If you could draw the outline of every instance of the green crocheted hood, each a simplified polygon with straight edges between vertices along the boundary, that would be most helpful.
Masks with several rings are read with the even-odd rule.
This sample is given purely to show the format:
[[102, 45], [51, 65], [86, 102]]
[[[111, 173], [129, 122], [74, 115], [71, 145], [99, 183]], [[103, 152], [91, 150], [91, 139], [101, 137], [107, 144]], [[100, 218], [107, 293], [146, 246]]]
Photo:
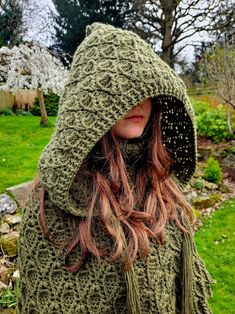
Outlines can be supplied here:
[[195, 170], [196, 158], [196, 136], [194, 124], [194, 115], [191, 104], [187, 96], [185, 86], [182, 81], [168, 65], [161, 60], [145, 41], [139, 38], [135, 33], [99, 23], [95, 23], [87, 27], [87, 36], [78, 48], [74, 56], [69, 78], [60, 101], [60, 105], [54, 134], [42, 153], [39, 162], [39, 176], [41, 181], [45, 186], [53, 202], [60, 208], [79, 216], [85, 215], [77, 207], [70, 193], [70, 188], [77, 172], [83, 161], [91, 149], [110, 128], [131, 108], [144, 99], [151, 97], [157, 97], [163, 108], [162, 117], [162, 127], [163, 139], [167, 148], [175, 160], [174, 173], [181, 182], [187, 182]]

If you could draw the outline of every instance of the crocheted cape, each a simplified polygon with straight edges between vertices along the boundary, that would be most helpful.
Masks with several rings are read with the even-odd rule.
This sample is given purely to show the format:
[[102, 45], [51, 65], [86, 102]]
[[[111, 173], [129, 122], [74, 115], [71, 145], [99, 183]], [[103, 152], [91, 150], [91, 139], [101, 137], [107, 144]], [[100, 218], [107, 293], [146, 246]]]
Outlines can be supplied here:
[[[65, 266], [65, 254], [61, 247], [74, 233], [74, 216], [85, 219], [87, 206], [84, 195], [84, 184], [87, 179], [79, 169], [83, 161], [94, 146], [109, 129], [119, 119], [133, 106], [145, 98], [154, 97], [162, 107], [162, 129], [164, 144], [175, 160], [174, 175], [183, 182], [188, 181], [195, 169], [196, 149], [194, 117], [191, 105], [187, 97], [184, 84], [177, 76], [136, 34], [99, 23], [95, 23], [87, 28], [87, 37], [76, 51], [72, 65], [69, 78], [60, 102], [60, 107], [53, 136], [41, 155], [39, 162], [39, 177], [41, 186], [46, 188], [44, 205], [46, 212], [46, 220], [51, 237], [57, 245], [52, 244], [45, 239], [39, 223], [39, 212], [40, 200], [38, 194], [31, 193], [23, 214], [19, 247], [20, 291], [17, 313], [64, 314], [80, 313], [101, 314], [123, 313], [142, 314], [156, 313], [206, 314], [211, 313], [206, 300], [211, 295], [210, 286], [212, 280], [197, 252], [193, 241], [180, 231], [173, 222], [168, 222], [165, 229], [166, 243], [160, 247], [155, 241], [150, 240], [150, 253], [145, 262], [137, 258], [130, 271], [124, 274], [120, 262], [110, 263], [109, 256], [103, 257], [99, 263], [93, 256], [89, 256], [83, 268], [76, 273], [68, 272]], [[97, 242], [112, 252], [113, 240], [102, 231], [97, 217], [97, 224], [93, 233]], [[71, 264], [79, 259], [81, 251], [77, 248], [69, 260]], [[125, 148], [128, 155], [132, 151]]]
[[123, 30], [99, 23], [95, 23], [87, 27], [87, 36], [76, 51], [72, 64], [69, 78], [62, 96], [55, 131], [50, 141], [44, 150], [39, 161], [39, 173], [41, 180], [46, 187], [53, 202], [62, 209], [78, 216], [83, 215], [71, 197], [69, 191], [74, 178], [82, 162], [96, 142], [131, 108], [145, 98], [157, 96], [163, 108], [162, 119], [162, 129], [165, 145], [175, 160], [175, 176], [183, 182], [188, 181], [194, 172], [196, 163], [196, 133], [194, 125], [194, 115], [192, 107], [187, 95], [184, 83], [167, 64], [162, 61], [150, 47], [133, 32]]

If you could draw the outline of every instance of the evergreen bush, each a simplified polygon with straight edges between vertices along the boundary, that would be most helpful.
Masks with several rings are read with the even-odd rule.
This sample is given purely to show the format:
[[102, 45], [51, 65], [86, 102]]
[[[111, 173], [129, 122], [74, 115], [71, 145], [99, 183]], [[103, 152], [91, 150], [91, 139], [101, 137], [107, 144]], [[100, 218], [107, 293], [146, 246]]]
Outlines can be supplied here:
[[3, 108], [1, 109], [0, 107], [0, 116], [14, 116], [15, 115], [11, 109], [7, 108]]
[[[47, 113], [48, 116], [56, 116], [58, 111], [59, 103], [59, 97], [57, 94], [53, 93], [49, 93], [48, 95], [44, 95], [44, 100]], [[41, 115], [40, 111], [40, 107], [38, 98], [36, 96], [32, 109], [31, 107], [29, 111], [35, 116], [39, 116]]]
[[222, 177], [222, 171], [218, 161], [216, 160], [211, 156], [210, 156], [207, 161], [204, 172], [204, 177], [207, 181], [215, 183], [219, 183], [221, 181]]
[[20, 109], [16, 109], [15, 114], [18, 116], [33, 116], [33, 114], [31, 112]]

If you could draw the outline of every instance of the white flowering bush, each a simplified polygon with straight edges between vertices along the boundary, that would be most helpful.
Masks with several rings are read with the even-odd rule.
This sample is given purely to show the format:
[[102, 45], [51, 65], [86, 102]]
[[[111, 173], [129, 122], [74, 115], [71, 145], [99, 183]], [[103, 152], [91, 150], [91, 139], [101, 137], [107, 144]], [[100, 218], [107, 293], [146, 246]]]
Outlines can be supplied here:
[[7, 79], [11, 64], [12, 53], [11, 49], [10, 49], [6, 47], [2, 47], [1, 49], [0, 47], [0, 84], [3, 83], [5, 83]]
[[50, 91], [60, 95], [64, 87], [64, 84], [67, 77], [67, 70], [59, 59], [52, 55], [52, 54], [47, 48], [35, 43], [28, 43], [15, 46], [11, 49], [4, 47], [0, 48], [0, 82], [4, 83], [2, 88], [11, 90], [14, 94], [19, 89], [24, 89], [39, 90], [46, 94]]
[[47, 125], [47, 116], [44, 99], [43, 95], [52, 92], [58, 95], [62, 93], [68, 72], [59, 58], [55, 57], [49, 49], [37, 43], [26, 43], [15, 46], [11, 49], [4, 47], [0, 48], [0, 89], [9, 90], [14, 94], [20, 89], [25, 89], [36, 90], [39, 101], [41, 114], [41, 125]]

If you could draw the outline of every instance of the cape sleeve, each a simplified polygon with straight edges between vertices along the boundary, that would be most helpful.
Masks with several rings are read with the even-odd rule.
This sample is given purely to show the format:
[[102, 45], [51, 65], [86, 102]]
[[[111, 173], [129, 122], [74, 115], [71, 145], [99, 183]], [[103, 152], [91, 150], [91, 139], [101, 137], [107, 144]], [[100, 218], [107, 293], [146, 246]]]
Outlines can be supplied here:
[[[35, 230], [37, 227], [37, 213], [39, 210], [39, 199], [37, 193], [35, 197], [35, 195], [32, 189], [28, 196], [24, 207], [22, 211], [22, 219], [20, 229], [20, 236], [18, 252], [18, 258], [17, 262], [20, 274], [19, 292], [18, 297], [16, 311], [17, 314], [22, 314], [27, 312], [29, 303], [36, 308], [34, 300], [31, 296], [30, 301], [26, 294], [30, 289], [28, 285], [29, 280], [27, 279], [29, 266], [28, 265], [31, 261], [32, 257], [31, 253], [33, 245], [35, 247]], [[34, 272], [34, 281], [38, 272]]]
[[193, 314], [210, 314], [212, 313], [208, 304], [208, 299], [212, 297], [212, 294], [211, 285], [215, 283], [215, 282], [210, 275], [207, 270], [204, 263], [200, 257], [197, 251], [195, 243], [193, 238], [192, 244], [193, 246], [193, 252], [192, 256], [193, 262], [192, 268], [193, 278], [192, 288], [193, 308]]

